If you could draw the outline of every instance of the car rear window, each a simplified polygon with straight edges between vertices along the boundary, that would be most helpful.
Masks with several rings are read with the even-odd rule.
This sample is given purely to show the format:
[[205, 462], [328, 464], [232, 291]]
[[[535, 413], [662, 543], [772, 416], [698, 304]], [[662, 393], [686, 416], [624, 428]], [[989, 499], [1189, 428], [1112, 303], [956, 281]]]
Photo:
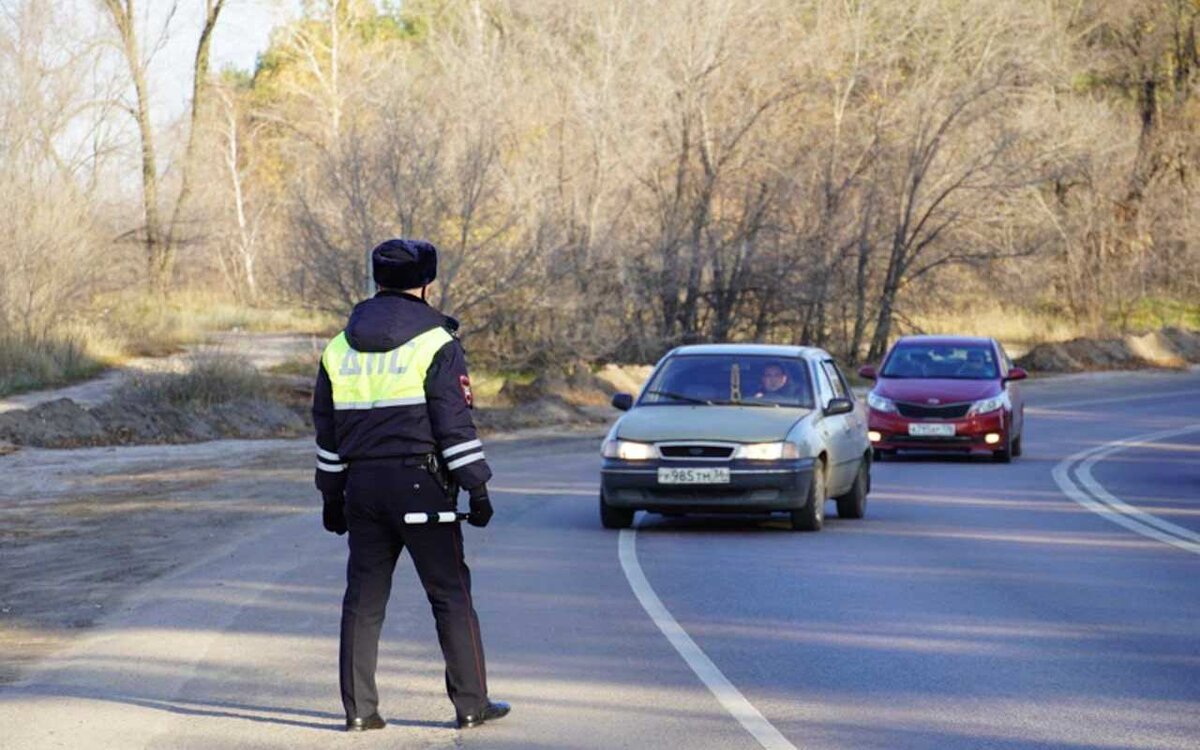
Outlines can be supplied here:
[[890, 378], [992, 379], [999, 377], [995, 354], [991, 346], [984, 344], [912, 344], [897, 344], [888, 357], [881, 375]]
[[811, 383], [803, 360], [791, 358], [777, 358], [759, 355], [680, 355], [669, 358], [657, 372], [643, 393], [640, 404], [680, 405], [695, 404], [731, 404], [770, 407], [812, 408], [813, 402]]

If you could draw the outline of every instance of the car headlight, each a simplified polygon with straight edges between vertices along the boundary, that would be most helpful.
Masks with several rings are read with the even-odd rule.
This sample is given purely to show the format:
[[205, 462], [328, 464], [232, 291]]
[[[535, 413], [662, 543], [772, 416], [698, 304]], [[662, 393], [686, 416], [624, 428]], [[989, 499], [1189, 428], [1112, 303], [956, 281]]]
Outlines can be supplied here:
[[897, 411], [895, 404], [892, 400], [878, 395], [873, 391], [868, 393], [867, 399], [869, 407], [877, 411], [884, 412], [893, 413]]
[[968, 416], [990, 413], [1005, 408], [1010, 408], [1011, 404], [1007, 392], [1003, 392], [995, 397], [975, 401], [968, 412]]
[[657, 457], [657, 453], [653, 445], [644, 443], [616, 439], [606, 441], [602, 447], [602, 455], [606, 458], [612, 458], [629, 461], [636, 461], [649, 460]]
[[740, 445], [736, 450], [733, 457], [737, 459], [758, 460], [771, 460], [796, 459], [800, 457], [798, 444], [784, 441]]

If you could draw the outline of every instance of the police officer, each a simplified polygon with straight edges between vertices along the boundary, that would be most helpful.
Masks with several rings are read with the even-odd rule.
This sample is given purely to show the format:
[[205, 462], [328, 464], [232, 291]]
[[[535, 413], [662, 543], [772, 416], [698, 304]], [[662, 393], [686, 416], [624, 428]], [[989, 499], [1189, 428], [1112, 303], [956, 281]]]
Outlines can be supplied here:
[[341, 623], [340, 686], [349, 732], [382, 728], [375, 677], [379, 639], [397, 558], [407, 547], [433, 610], [446, 668], [445, 683], [460, 727], [469, 727], [506, 716], [509, 705], [488, 700], [482, 645], [459, 523], [405, 524], [405, 514], [454, 511], [459, 486], [470, 494], [468, 523], [483, 528], [493, 515], [486, 484], [491, 474], [471, 417], [473, 398], [463, 350], [455, 336], [458, 323], [425, 303], [426, 287], [436, 278], [437, 250], [431, 243], [394, 238], [374, 248], [371, 258], [378, 294], [355, 307], [343, 332], [332, 339], [324, 351], [316, 382], [313, 409], [317, 447], [316, 485], [324, 497], [324, 528], [339, 534], [349, 531], [349, 557]]

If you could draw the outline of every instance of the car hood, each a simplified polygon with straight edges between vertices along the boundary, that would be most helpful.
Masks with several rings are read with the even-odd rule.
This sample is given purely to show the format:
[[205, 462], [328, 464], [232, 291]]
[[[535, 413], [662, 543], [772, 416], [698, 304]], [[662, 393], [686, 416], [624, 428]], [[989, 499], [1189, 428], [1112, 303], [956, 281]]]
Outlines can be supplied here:
[[998, 380], [938, 379], [910, 379], [880, 378], [873, 390], [877, 395], [894, 400], [917, 403], [926, 403], [930, 399], [936, 399], [944, 404], [972, 401], [988, 398], [999, 394], [1002, 388]]
[[796, 422], [812, 412], [807, 408], [774, 408], [743, 406], [714, 406], [657, 405], [636, 407], [621, 418], [617, 425], [616, 438], [639, 441], [712, 440], [736, 442], [764, 442], [784, 440]]

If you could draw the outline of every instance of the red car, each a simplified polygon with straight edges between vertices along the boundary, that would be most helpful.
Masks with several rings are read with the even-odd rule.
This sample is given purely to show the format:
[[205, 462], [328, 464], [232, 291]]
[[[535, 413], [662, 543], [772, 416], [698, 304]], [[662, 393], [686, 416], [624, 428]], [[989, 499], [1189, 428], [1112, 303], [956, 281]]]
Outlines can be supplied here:
[[1022, 453], [1023, 415], [1024, 407], [1019, 388], [1013, 383], [1028, 377], [1024, 370], [1014, 366], [1000, 344], [992, 338], [952, 336], [906, 336], [895, 342], [878, 371], [869, 365], [858, 370], [861, 376], [877, 382], [868, 395], [868, 430], [876, 461], [902, 450], [942, 451], [965, 453], [988, 453], [1004, 464]]

